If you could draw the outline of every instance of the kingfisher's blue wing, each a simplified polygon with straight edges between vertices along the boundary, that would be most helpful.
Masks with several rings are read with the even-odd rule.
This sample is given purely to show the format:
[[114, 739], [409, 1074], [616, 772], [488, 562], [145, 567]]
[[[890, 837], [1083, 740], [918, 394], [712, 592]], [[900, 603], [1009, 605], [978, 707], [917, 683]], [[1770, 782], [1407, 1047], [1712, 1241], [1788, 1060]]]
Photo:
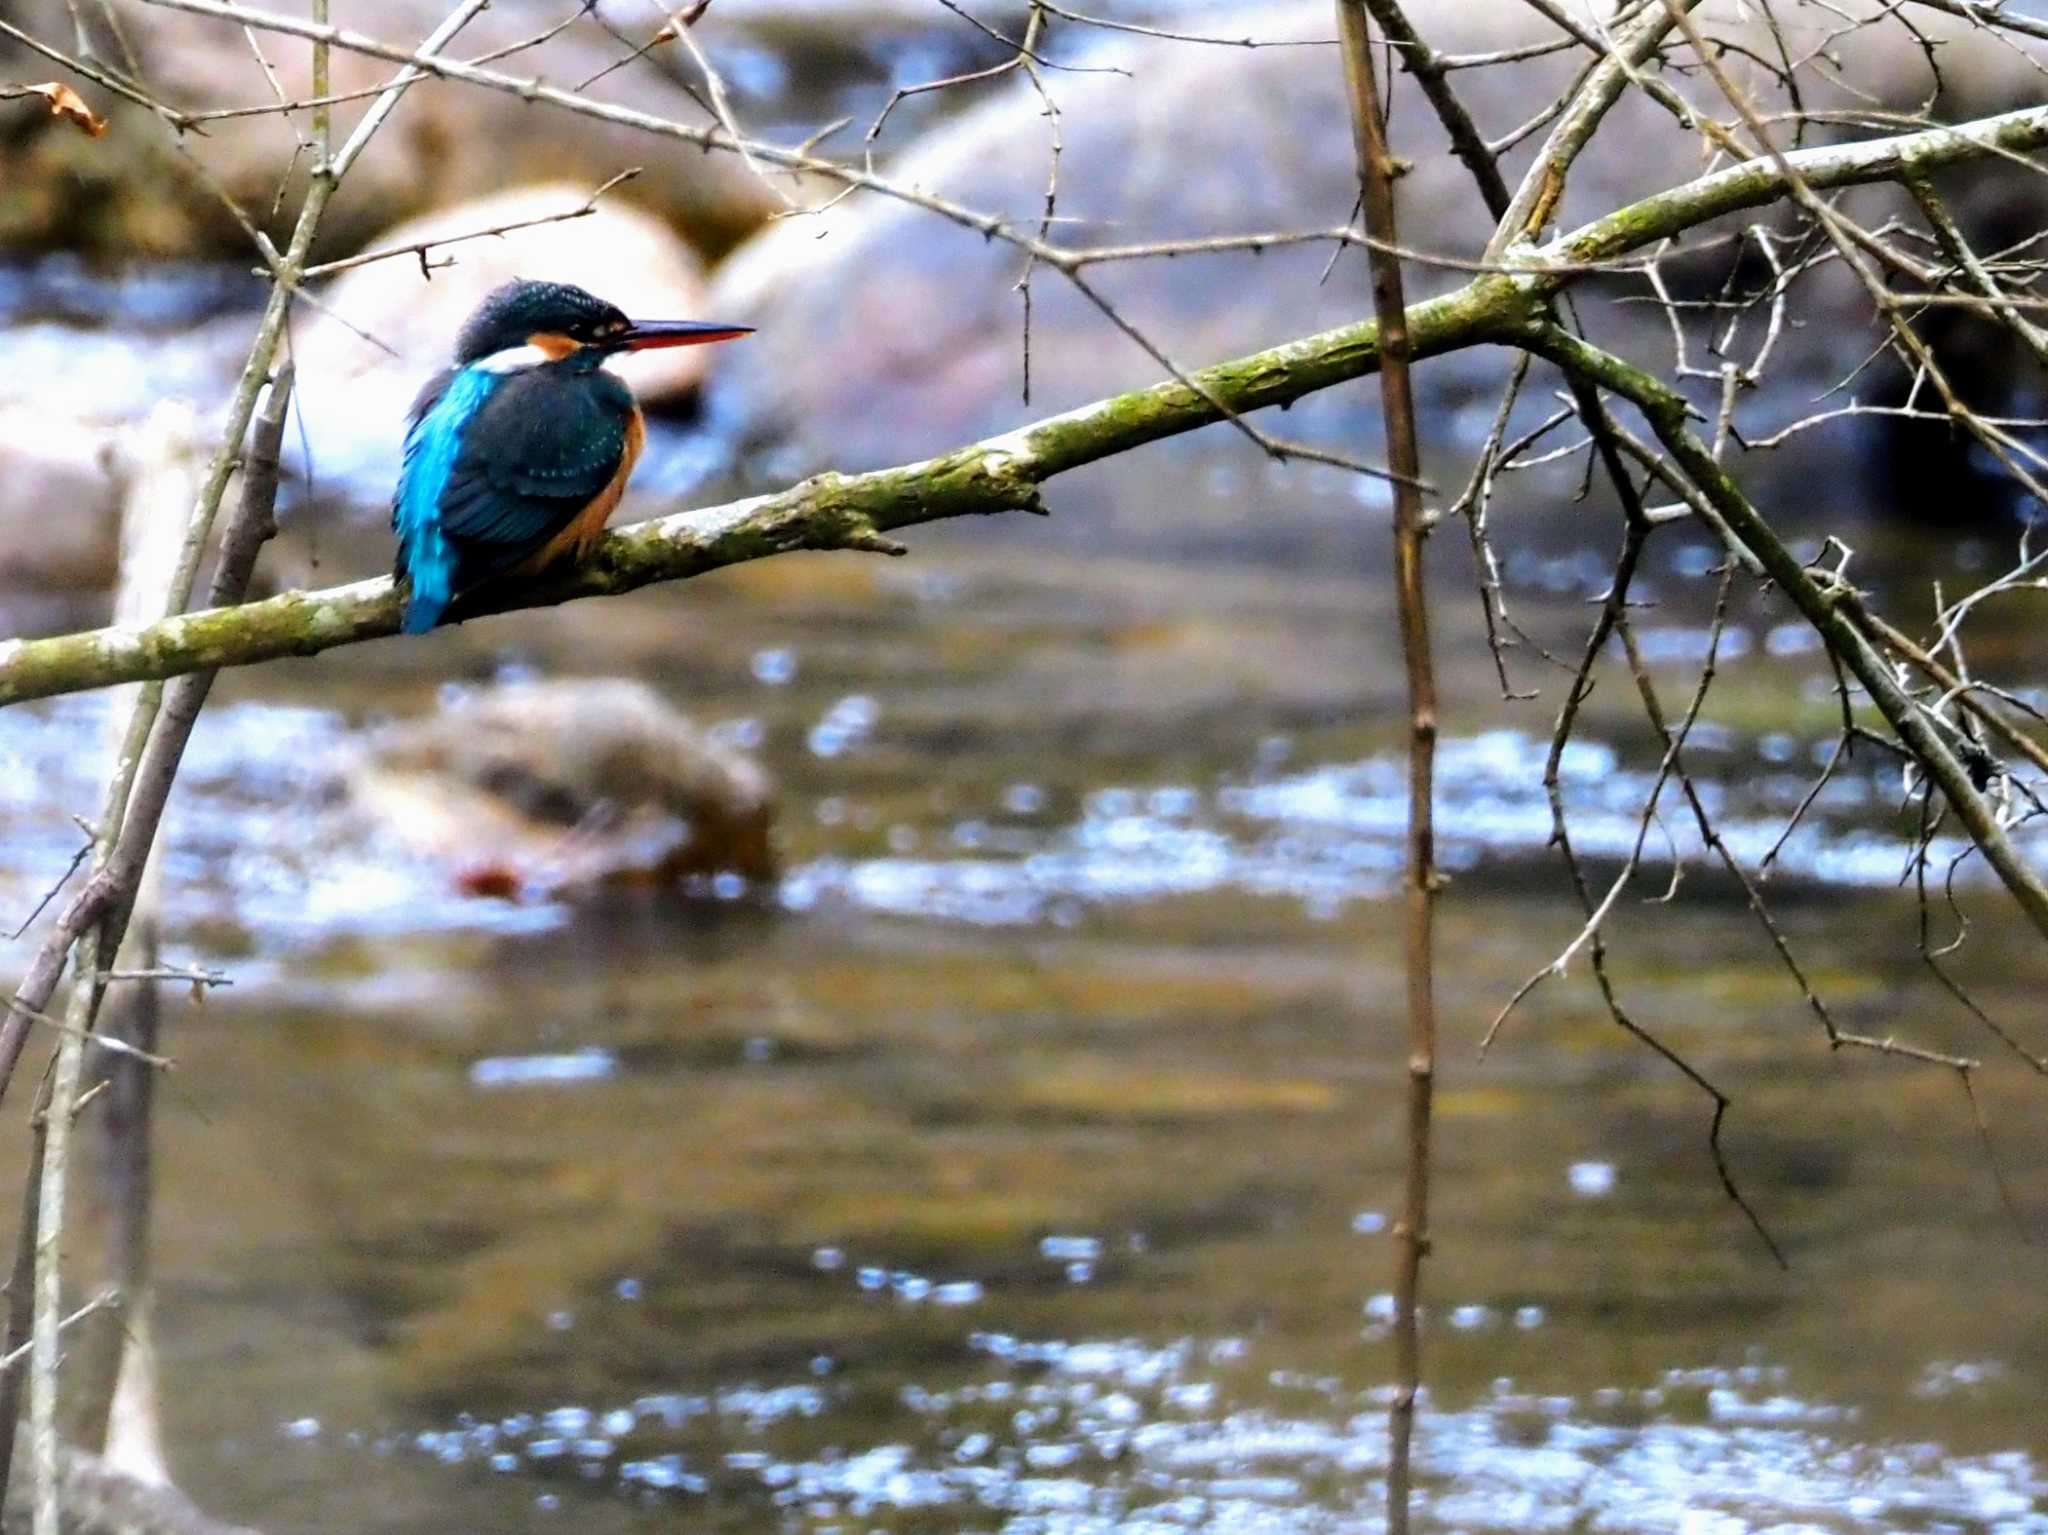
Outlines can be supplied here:
[[608, 486], [624, 462], [634, 402], [622, 382], [598, 370], [575, 375], [542, 368], [502, 375], [470, 366], [432, 380], [417, 400], [392, 517], [399, 540], [399, 572], [409, 577], [412, 595], [404, 623], [410, 633], [431, 629], [454, 596], [521, 563], [564, 529]]
[[416, 395], [408, 413], [408, 432], [404, 443], [402, 471], [392, 499], [391, 526], [400, 537], [398, 559], [402, 574], [407, 552], [405, 541], [409, 525], [431, 515], [431, 497], [424, 495], [423, 475], [428, 471], [422, 457], [431, 455], [431, 443], [435, 433], [428, 420], [442, 401], [460, 370], [450, 367], [432, 376]]
[[442, 532], [464, 552], [464, 585], [519, 563], [568, 526], [615, 477], [624, 459], [632, 404], [622, 385], [608, 375], [592, 374], [569, 380], [540, 370], [506, 376], [474, 412], [438, 503]]
[[408, 453], [412, 443], [412, 435], [426, 416], [442, 399], [461, 369], [451, 365], [442, 369], [427, 380], [417, 393], [408, 411], [407, 418], [409, 432]]
[[422, 389], [412, 405], [400, 477], [393, 496], [391, 521], [396, 538], [394, 577], [409, 588], [401, 625], [406, 633], [424, 633], [436, 624], [452, 597], [457, 573], [457, 550], [441, 533], [439, 505], [460, 446], [462, 428], [496, 385], [494, 376], [469, 368], [450, 368], [434, 376]]

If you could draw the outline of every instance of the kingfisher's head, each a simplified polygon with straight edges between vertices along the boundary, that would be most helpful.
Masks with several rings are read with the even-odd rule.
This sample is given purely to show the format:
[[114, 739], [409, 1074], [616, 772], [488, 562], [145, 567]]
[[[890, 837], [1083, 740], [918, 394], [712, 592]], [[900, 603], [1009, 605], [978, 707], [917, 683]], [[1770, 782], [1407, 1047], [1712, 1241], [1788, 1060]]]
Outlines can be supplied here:
[[559, 359], [586, 352], [594, 362], [618, 352], [723, 341], [751, 333], [751, 327], [699, 321], [646, 321], [630, 319], [622, 310], [579, 287], [569, 284], [517, 279], [492, 291], [463, 326], [456, 343], [456, 363], [463, 365], [530, 347], [546, 358]]

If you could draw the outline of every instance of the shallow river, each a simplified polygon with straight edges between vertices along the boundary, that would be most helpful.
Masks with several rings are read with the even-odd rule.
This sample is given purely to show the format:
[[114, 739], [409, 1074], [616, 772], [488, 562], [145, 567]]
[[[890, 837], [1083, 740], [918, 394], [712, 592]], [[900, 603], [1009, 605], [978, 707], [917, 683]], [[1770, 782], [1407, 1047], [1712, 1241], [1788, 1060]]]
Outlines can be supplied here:
[[[1300, 516], [1297, 546], [1259, 561], [1078, 554], [1073, 526], [951, 529], [918, 537], [913, 559], [790, 558], [651, 593], [232, 677], [198, 733], [165, 858], [169, 958], [226, 967], [233, 987], [168, 1009], [157, 1239], [170, 1444], [179, 1477], [208, 1509], [269, 1531], [950, 1530], [1296, 1532], [1371, 1529], [1380, 1499], [1400, 1090], [1398, 669], [1376, 506], [1316, 472], [1248, 475], [1240, 443], [1211, 434], [1149, 460], [1175, 517]], [[1559, 680], [1518, 660], [1542, 701], [1499, 702], [1455, 535], [1433, 550], [1447, 688], [1436, 1251], [1427, 1273], [1426, 1529], [1449, 1531], [2048, 1531], [2045, 1088], [1948, 1000], [1918, 960], [1895, 770], [1858, 759], [1801, 824], [1770, 887], [1783, 932], [1845, 1027], [1977, 1055], [1995, 1172], [1952, 1072], [1830, 1052], [1751, 916], [1667, 804], [1686, 873], [1669, 903], [1623, 902], [1613, 965], [1630, 1010], [1729, 1092], [1728, 1162], [1792, 1265], [1782, 1272], [1713, 1181], [1705, 1098], [1607, 1020], [1580, 962], [1535, 993], [1482, 1062], [1474, 1047], [1502, 1002], [1576, 931], [1537, 779]], [[497, 675], [641, 675], [770, 764], [782, 783], [785, 875], [774, 888], [583, 910], [474, 901], [350, 816], [333, 787], [368, 725]], [[1772, 844], [1831, 741], [1826, 674], [1780, 602], [1739, 605], [1692, 761], [1732, 846], [1751, 861]], [[65, 812], [92, 809], [101, 707], [75, 702], [0, 711], [0, 904], [24, 914], [76, 846]], [[1578, 845], [1611, 873], [1657, 758], [1611, 675], [1563, 772]], [[1613, 533], [1596, 512], [1530, 514], [1508, 581], [1531, 630], [1567, 647]], [[1957, 897], [1977, 922], [1957, 963], [1986, 1008], [2038, 1046], [2043, 957], [1967, 871]], [[1704, 546], [1681, 529], [1660, 536], [1642, 628], [1669, 704], [1682, 701], [1704, 642]], [[1876, 572], [1894, 583], [1999, 557], [1996, 528], [1963, 542], [1870, 533]], [[383, 554], [304, 515], [276, 557], [284, 580], [353, 577]], [[2024, 611], [1988, 633], [1987, 666], [2029, 684]], [[1667, 842], [1653, 831], [1642, 897], [1671, 883]]]

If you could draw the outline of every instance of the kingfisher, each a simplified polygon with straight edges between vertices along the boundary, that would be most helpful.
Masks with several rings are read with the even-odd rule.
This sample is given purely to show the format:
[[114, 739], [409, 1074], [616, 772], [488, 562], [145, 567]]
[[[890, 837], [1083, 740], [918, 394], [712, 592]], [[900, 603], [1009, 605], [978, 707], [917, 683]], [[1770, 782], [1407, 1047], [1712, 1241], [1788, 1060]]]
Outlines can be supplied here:
[[410, 585], [401, 627], [407, 634], [423, 634], [439, 623], [452, 602], [495, 578], [531, 575], [565, 557], [586, 558], [601, 536], [645, 443], [644, 418], [628, 386], [602, 365], [623, 352], [726, 341], [751, 333], [751, 327], [700, 321], [637, 321], [577, 285], [517, 279], [492, 291], [460, 329], [453, 364], [428, 381], [413, 403], [391, 518], [397, 542], [394, 576]]

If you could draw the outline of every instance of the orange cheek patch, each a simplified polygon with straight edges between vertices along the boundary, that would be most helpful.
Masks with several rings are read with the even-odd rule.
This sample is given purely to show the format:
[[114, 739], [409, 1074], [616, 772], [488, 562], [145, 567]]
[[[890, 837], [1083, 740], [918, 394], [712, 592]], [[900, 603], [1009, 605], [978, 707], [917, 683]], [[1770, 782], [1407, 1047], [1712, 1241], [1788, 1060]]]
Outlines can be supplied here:
[[527, 343], [552, 360], [561, 360], [580, 348], [581, 343], [564, 334], [548, 332], [531, 334]]

